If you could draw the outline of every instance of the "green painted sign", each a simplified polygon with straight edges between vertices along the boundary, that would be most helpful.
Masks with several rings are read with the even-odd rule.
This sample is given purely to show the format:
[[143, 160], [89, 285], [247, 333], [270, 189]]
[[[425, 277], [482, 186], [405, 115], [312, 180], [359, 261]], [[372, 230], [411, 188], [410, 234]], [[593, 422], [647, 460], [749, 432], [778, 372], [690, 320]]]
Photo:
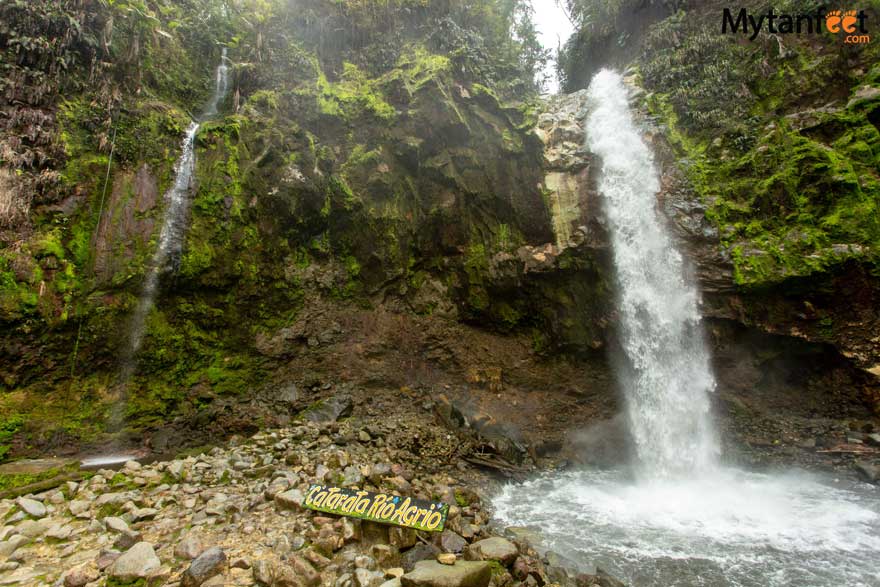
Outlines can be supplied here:
[[440, 502], [434, 502], [407, 497], [312, 484], [303, 502], [303, 506], [311, 510], [340, 515], [438, 533], [443, 530], [450, 505]]

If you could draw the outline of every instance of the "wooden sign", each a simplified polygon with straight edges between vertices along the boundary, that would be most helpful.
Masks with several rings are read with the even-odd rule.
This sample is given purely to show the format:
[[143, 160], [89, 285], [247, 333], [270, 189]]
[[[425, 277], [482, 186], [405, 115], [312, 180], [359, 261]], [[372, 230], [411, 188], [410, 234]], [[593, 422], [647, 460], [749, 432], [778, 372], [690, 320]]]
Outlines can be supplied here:
[[413, 498], [313, 484], [303, 501], [303, 507], [316, 511], [358, 518], [366, 520], [412, 528], [419, 530], [434, 532], [442, 532], [448, 513], [449, 505], [441, 502], [432, 502]]

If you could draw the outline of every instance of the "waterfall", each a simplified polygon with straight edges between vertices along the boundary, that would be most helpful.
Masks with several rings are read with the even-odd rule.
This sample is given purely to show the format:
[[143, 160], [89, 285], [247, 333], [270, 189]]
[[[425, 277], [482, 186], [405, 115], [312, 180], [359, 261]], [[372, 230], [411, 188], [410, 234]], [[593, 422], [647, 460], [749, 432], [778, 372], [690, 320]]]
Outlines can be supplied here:
[[221, 60], [216, 70], [215, 81], [215, 90], [213, 95], [201, 117], [203, 120], [211, 117], [217, 114], [219, 104], [225, 96], [228, 90], [228, 84], [227, 47], [222, 49]]
[[880, 571], [880, 501], [875, 488], [843, 479], [816, 477], [797, 472], [767, 474], [733, 469], [717, 464], [718, 444], [710, 416], [710, 395], [715, 386], [701, 330], [698, 291], [686, 278], [685, 264], [655, 207], [660, 183], [651, 152], [641, 138], [629, 111], [626, 87], [618, 74], [605, 70], [595, 75], [588, 92], [590, 112], [586, 122], [586, 144], [602, 163], [599, 185], [616, 267], [620, 341], [624, 352], [620, 376], [638, 459], [635, 480], [627, 469], [591, 469], [548, 472], [530, 481], [506, 485], [493, 500], [495, 515], [503, 525], [527, 527], [539, 536], [542, 547], [592, 573], [599, 566], [629, 584], [644, 587], [711, 585], [738, 587], [789, 587], [876, 586]]
[[587, 120], [587, 146], [602, 162], [599, 187], [610, 231], [616, 274], [620, 318], [619, 335], [629, 364], [620, 377], [639, 463], [638, 473], [648, 478], [700, 472], [712, 466], [717, 457], [718, 445], [710, 415], [710, 395], [715, 385], [702, 332], [698, 290], [686, 278], [682, 256], [676, 249], [656, 208], [656, 195], [660, 188], [658, 173], [650, 150], [635, 127], [629, 110], [627, 91], [620, 74], [604, 69], [594, 77], [589, 89], [590, 113]]
[[[195, 168], [195, 158], [194, 143], [201, 123], [193, 121], [188, 127], [181, 145], [181, 154], [176, 164], [174, 183], [164, 196], [165, 204], [165, 212], [157, 246], [148, 268], [142, 292], [132, 317], [129, 333], [129, 343], [126, 350], [122, 376], [123, 383], [130, 377], [134, 369], [134, 360], [140, 349], [145, 331], [146, 319], [154, 305], [161, 274], [170, 268], [176, 267], [183, 249], [190, 204], [190, 196]], [[224, 99], [228, 89], [227, 49], [223, 47], [221, 60], [216, 69], [214, 92], [199, 120], [204, 121], [216, 115], [220, 102]]]

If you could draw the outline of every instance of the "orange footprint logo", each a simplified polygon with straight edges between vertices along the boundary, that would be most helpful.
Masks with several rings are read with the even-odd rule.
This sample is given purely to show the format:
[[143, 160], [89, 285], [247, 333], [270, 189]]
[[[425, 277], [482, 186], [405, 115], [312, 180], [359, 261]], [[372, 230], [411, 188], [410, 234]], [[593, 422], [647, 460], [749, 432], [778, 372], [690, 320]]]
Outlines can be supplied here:
[[[834, 10], [826, 13], [826, 27], [829, 32], [836, 33], [840, 31], [840, 27], [842, 20], [842, 10]], [[854, 23], [855, 19], [853, 16], [852, 20]], [[851, 11], [854, 16], [855, 12]], [[846, 13], [849, 14], [850, 10]]]
[[843, 16], [841, 22], [843, 30], [847, 33], [851, 33], [855, 32], [856, 28], [855, 23], [857, 22], [856, 11], [854, 10], [848, 10], [843, 13]]

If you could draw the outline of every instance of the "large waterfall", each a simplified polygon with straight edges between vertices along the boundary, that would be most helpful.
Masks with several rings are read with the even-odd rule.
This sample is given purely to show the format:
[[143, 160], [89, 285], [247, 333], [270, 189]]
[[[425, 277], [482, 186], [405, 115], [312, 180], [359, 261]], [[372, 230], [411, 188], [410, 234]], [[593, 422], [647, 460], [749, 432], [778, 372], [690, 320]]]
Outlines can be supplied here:
[[[196, 135], [200, 127], [200, 122], [193, 121], [188, 127], [181, 145], [181, 154], [176, 165], [174, 183], [164, 196], [165, 204], [165, 212], [157, 246], [147, 272], [142, 292], [132, 317], [129, 332], [129, 342], [124, 359], [122, 378], [123, 382], [129, 378], [133, 370], [135, 358], [140, 349], [145, 331], [146, 319], [154, 305], [161, 274], [178, 263], [183, 248], [190, 206], [190, 198], [195, 168], [195, 157], [194, 144]], [[228, 90], [227, 48], [223, 47], [221, 61], [216, 69], [215, 88], [213, 94], [200, 118], [201, 122], [217, 114], [219, 104], [224, 98]]]
[[701, 332], [698, 293], [686, 278], [686, 265], [666, 231], [655, 201], [660, 184], [651, 151], [641, 137], [630, 113], [626, 86], [619, 74], [605, 70], [596, 75], [589, 89], [590, 112], [586, 127], [588, 148], [602, 163], [599, 186], [612, 240], [618, 289], [619, 331], [623, 353], [620, 379], [638, 459], [635, 482], [627, 469], [598, 470], [590, 469], [550, 473], [525, 483], [507, 485], [494, 501], [496, 515], [504, 524], [531, 527], [540, 537], [540, 546], [558, 554], [569, 564], [591, 572], [597, 564], [634, 587], [688, 587], [699, 585], [726, 587], [788, 587], [877, 586], [880, 579], [880, 505], [873, 489], [857, 483], [811, 477], [801, 473], [771, 475], [728, 468], [718, 464], [718, 446], [709, 408], [714, 382]]
[[700, 471], [714, 463], [718, 449], [710, 418], [709, 396], [715, 385], [701, 331], [697, 288], [685, 279], [682, 257], [673, 245], [656, 209], [656, 194], [660, 189], [658, 173], [650, 150], [634, 127], [628, 104], [627, 92], [620, 74], [604, 69], [595, 76], [589, 90], [591, 110], [587, 123], [587, 141], [590, 151], [601, 159], [602, 165], [599, 187], [609, 225], [618, 285], [621, 339], [630, 367], [621, 376], [626, 398], [631, 430], [643, 474], [653, 476]]

